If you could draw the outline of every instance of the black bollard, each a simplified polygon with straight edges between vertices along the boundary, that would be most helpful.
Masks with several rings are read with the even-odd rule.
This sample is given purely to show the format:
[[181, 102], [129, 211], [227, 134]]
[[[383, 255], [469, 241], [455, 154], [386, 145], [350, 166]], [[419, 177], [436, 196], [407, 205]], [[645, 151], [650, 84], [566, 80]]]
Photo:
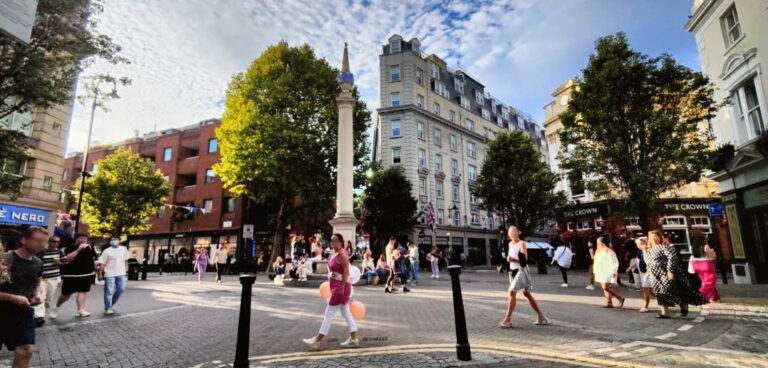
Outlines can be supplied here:
[[471, 360], [471, 351], [468, 339], [468, 334], [467, 329], [459, 276], [461, 272], [461, 265], [452, 265], [447, 267], [451, 277], [452, 288], [456, 331], [457, 343], [457, 358], [463, 361], [467, 361]]
[[141, 268], [141, 280], [146, 281], [147, 279], [147, 267], [148, 261], [146, 257], [145, 258], [142, 263]]
[[250, 322], [252, 287], [256, 278], [256, 274], [240, 274], [240, 282], [242, 286], [241, 301], [237, 338], [236, 353], [234, 365], [235, 368], [247, 368], [249, 364], [248, 356], [249, 352], [249, 344]]

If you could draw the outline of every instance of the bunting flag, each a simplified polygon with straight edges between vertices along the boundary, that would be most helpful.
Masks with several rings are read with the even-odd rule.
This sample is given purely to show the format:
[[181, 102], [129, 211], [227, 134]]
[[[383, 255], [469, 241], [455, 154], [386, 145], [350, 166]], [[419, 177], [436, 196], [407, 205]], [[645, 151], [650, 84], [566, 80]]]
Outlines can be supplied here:
[[434, 235], [435, 234], [436, 234], [437, 223], [436, 222], [435, 215], [435, 211], [430, 201], [424, 208], [424, 215], [426, 219], [426, 224], [429, 225]]
[[191, 206], [184, 206], [169, 204], [165, 204], [166, 207], [173, 208], [182, 208], [194, 214], [198, 212], [205, 214], [209, 213], [211, 211], [204, 208], [200, 208]]

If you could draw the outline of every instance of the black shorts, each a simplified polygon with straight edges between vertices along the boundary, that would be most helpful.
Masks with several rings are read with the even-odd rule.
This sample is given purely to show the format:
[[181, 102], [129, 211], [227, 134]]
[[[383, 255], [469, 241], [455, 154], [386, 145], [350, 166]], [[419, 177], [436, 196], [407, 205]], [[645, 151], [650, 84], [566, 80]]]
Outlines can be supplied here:
[[62, 277], [62, 295], [70, 295], [76, 292], [90, 292], [91, 286], [94, 282], [95, 276], [91, 275], [92, 276], [78, 277]]
[[4, 344], [10, 350], [14, 350], [16, 346], [35, 345], [35, 330], [34, 309], [30, 307], [19, 308], [21, 307], [10, 306], [0, 308], [0, 351]]

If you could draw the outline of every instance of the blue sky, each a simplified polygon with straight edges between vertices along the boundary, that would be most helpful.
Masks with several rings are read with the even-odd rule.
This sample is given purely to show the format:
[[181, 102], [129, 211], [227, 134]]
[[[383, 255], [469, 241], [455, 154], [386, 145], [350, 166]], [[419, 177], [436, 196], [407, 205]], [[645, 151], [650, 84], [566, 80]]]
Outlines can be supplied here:
[[[693, 0], [511, 0], [495, 1], [431, 0], [406, 1], [346, 0], [108, 0], [101, 18], [100, 29], [124, 47], [124, 54], [133, 61], [130, 65], [116, 66], [97, 64], [89, 72], [103, 72], [133, 78], [133, 85], [120, 91], [121, 99], [111, 103], [109, 112], [98, 112], [93, 136], [96, 143], [117, 142], [140, 133], [192, 124], [207, 118], [222, 116], [224, 92], [233, 74], [243, 71], [268, 46], [284, 39], [292, 45], [307, 43], [332, 64], [339, 66], [344, 42], [350, 42], [350, 64], [363, 98], [374, 111], [378, 106], [378, 55], [390, 34], [397, 33], [407, 39], [419, 37], [424, 52], [437, 54], [455, 68], [459, 65], [486, 85], [489, 92], [507, 104], [529, 113], [539, 122], [543, 119], [542, 107], [550, 101], [550, 93], [558, 86], [581, 72], [598, 36], [625, 31], [633, 48], [654, 56], [667, 52], [681, 63], [699, 71], [695, 39], [683, 29]], [[68, 152], [84, 149], [89, 109], [77, 105], [73, 117]]]

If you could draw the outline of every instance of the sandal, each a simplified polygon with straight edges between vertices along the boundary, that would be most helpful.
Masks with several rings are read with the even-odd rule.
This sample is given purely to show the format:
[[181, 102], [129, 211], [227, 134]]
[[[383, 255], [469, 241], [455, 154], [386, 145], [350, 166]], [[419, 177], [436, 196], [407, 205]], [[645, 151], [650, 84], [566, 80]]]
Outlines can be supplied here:
[[503, 320], [501, 323], [499, 323], [498, 327], [504, 329], [508, 329], [512, 327], [511, 322], [512, 321], [507, 321], [506, 324]]
[[623, 297], [620, 299], [620, 303], [618, 304], [618, 308], [622, 308], [624, 305], [625, 299], [627, 298]]
[[601, 306], [603, 307], [601, 308], [613, 308], [613, 305], [611, 304], [606, 304]]
[[660, 314], [659, 314], [655, 317], [658, 319], [671, 319], [671, 317], [666, 315]]
[[547, 318], [545, 316], [545, 318], [533, 322], [534, 325], [549, 325], [549, 322]]

